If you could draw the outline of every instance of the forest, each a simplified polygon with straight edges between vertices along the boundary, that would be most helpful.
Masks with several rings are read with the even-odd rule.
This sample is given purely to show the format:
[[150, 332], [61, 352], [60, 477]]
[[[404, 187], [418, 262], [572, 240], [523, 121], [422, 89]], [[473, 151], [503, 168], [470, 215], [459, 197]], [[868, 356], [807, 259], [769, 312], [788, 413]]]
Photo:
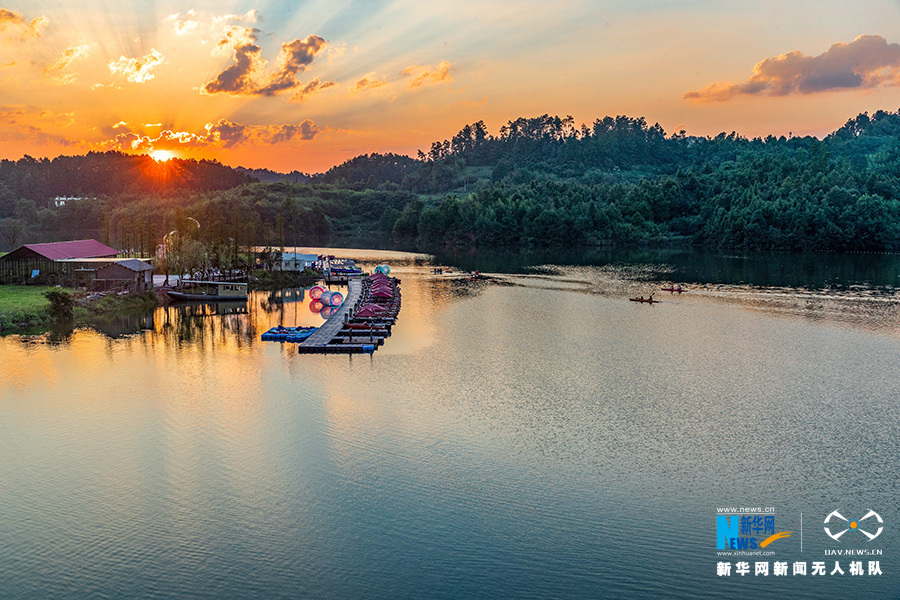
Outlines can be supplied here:
[[[235, 259], [242, 244], [273, 245], [365, 244], [425, 250], [452, 247], [526, 247], [688, 244], [749, 250], [887, 251], [900, 249], [900, 112], [861, 113], [823, 139], [787, 136], [748, 139], [731, 132], [711, 137], [688, 136], [682, 131], [670, 134], [643, 119], [623, 116], [598, 118], [591, 124], [576, 125], [572, 117], [517, 118], [492, 135], [482, 121], [465, 126], [449, 140], [437, 141], [414, 157], [394, 154], [361, 155], [317, 175], [233, 169], [216, 162], [173, 159], [161, 164], [147, 157], [112, 153], [0, 162], [0, 250], [31, 242], [93, 237], [128, 251], [150, 255], [170, 230], [192, 238], [217, 262]], [[57, 197], [75, 198], [58, 207]]]

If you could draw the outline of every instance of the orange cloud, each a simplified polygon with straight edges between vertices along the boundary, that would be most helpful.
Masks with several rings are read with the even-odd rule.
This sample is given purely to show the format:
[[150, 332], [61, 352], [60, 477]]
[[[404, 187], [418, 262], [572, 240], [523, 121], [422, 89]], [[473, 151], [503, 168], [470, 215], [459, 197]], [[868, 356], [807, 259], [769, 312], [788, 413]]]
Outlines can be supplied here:
[[133, 132], [128, 132], [117, 135], [113, 138], [93, 145], [94, 149], [102, 151], [113, 150], [131, 153], [140, 153], [145, 154], [154, 150], [167, 149], [179, 149], [183, 150], [197, 148], [204, 148], [210, 146], [203, 137], [189, 132], [179, 132], [168, 130], [164, 130], [154, 137]]
[[109, 70], [112, 75], [124, 75], [128, 81], [136, 83], [144, 83], [156, 77], [151, 71], [156, 67], [165, 62], [164, 56], [155, 49], [151, 49], [150, 53], [140, 58], [129, 58], [122, 56], [116, 61], [109, 61], [108, 66]]
[[235, 62], [202, 87], [201, 93], [206, 94], [225, 93], [233, 95], [257, 95], [272, 96], [284, 91], [300, 88], [303, 84], [296, 77], [313, 62], [318, 53], [327, 46], [327, 42], [319, 36], [311, 35], [304, 39], [299, 38], [282, 44], [275, 71], [268, 75], [263, 74], [267, 63], [261, 54], [261, 47], [256, 44], [257, 29], [227, 25], [225, 35], [217, 43], [218, 48], [231, 47]]
[[[271, 145], [296, 140], [306, 141], [314, 139], [322, 129], [311, 120], [307, 119], [298, 124], [266, 125], [252, 125], [230, 122], [224, 118], [215, 123], [207, 123], [201, 133], [181, 131], [164, 130], [153, 136], [131, 131], [120, 133], [109, 139], [94, 145], [99, 149], [142, 153], [162, 149], [183, 149], [217, 147], [230, 148], [241, 145], [267, 144]], [[113, 130], [121, 128], [126, 124], [119, 122], [113, 126]], [[159, 125], [147, 125], [153, 127]]]
[[388, 84], [387, 81], [378, 79], [374, 72], [365, 75], [355, 83], [355, 85], [349, 89], [354, 92], [360, 92], [380, 87]]
[[413, 77], [409, 84], [410, 89], [429, 83], [436, 83], [447, 82], [451, 80], [450, 73], [453, 68], [451, 64], [447, 61], [442, 61], [436, 68], [429, 65], [411, 65], [402, 71], [401, 75], [408, 77]]
[[311, 35], [304, 40], [298, 39], [283, 44], [279, 56], [277, 69], [265, 85], [254, 93], [268, 96], [276, 94], [281, 91], [293, 89], [301, 85], [296, 79], [297, 75], [312, 63], [317, 53], [326, 46], [326, 41], [319, 36]]
[[229, 148], [239, 144], [254, 143], [275, 144], [289, 141], [294, 138], [305, 141], [312, 140], [320, 132], [320, 128], [311, 120], [307, 119], [297, 125], [290, 124], [267, 126], [258, 126], [233, 123], [221, 118], [216, 124], [207, 123], [205, 127], [207, 132], [207, 139], [224, 147]]
[[37, 111], [33, 109], [26, 109], [6, 106], [8, 107], [0, 107], [0, 140], [8, 140], [18, 142], [25, 141], [51, 145], [76, 146], [80, 143], [59, 135], [48, 133], [33, 123], [48, 124], [52, 127], [68, 127], [74, 120], [74, 113], [53, 113], [46, 111]]
[[24, 17], [21, 14], [5, 8], [0, 8], [0, 31], [4, 31], [8, 29], [18, 31], [23, 40], [32, 37], [40, 37], [40, 29], [50, 21], [44, 16], [39, 16], [33, 19], [30, 23], [25, 21]]
[[79, 59], [85, 58], [90, 55], [90, 45], [79, 45], [81, 46], [70, 47], [63, 51], [59, 58], [44, 69], [43, 74], [45, 78], [49, 78], [56, 83], [61, 84], [66, 84], [74, 82], [76, 74], [65, 74], [64, 71], [69, 67], [71, 63]]
[[204, 147], [208, 145], [202, 137], [188, 132], [175, 132], [168, 130], [163, 130], [156, 138], [132, 132], [123, 133], [116, 136], [112, 139], [101, 143], [99, 147], [103, 149], [112, 149], [130, 152], [145, 153], [154, 149], [167, 148], [195, 148]]
[[201, 89], [201, 93], [207, 94], [224, 93], [239, 95], [248, 89], [254, 89], [253, 76], [264, 67], [265, 63], [261, 56], [261, 48], [256, 43], [256, 29], [233, 26], [227, 26], [224, 35], [216, 44], [219, 49], [230, 46], [233, 51], [233, 56], [235, 63], [224, 70], [212, 81], [205, 84]]
[[885, 87], [900, 85], [900, 44], [888, 43], [883, 37], [876, 35], [861, 35], [850, 43], [836, 43], [825, 52], [816, 56], [807, 56], [798, 50], [765, 59], [754, 66], [753, 74], [746, 82], [738, 84], [716, 82], [701, 90], [686, 93], [683, 98], [699, 102], [726, 101], [740, 95], [782, 96], [795, 93], [806, 94], [847, 89]]
[[19, 108], [2, 107], [4, 108], [0, 108], [0, 122], [4, 122], [13, 124], [18, 123], [20, 119], [26, 115], [26, 110]]
[[300, 89], [298, 91], [291, 99], [293, 101], [300, 102], [304, 100], [309, 96], [317, 92], [337, 85], [337, 82], [333, 81], [320, 82], [318, 78], [316, 78]]

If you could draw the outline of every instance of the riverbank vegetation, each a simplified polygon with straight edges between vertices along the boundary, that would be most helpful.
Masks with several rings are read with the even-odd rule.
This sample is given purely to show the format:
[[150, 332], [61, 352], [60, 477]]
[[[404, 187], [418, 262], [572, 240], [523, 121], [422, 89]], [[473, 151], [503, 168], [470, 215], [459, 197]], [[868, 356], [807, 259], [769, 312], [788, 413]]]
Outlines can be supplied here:
[[113, 293], [102, 295], [89, 295], [78, 300], [74, 308], [74, 317], [78, 321], [105, 314], [117, 314], [122, 312], [151, 310], [160, 305], [159, 296], [153, 291], [142, 293], [117, 294]]
[[250, 272], [249, 283], [250, 290], [265, 290], [269, 291], [287, 288], [293, 288], [310, 287], [314, 285], [321, 279], [321, 275], [314, 271], [308, 269], [303, 271], [258, 270]]
[[40, 326], [49, 319], [48, 310], [50, 303], [43, 293], [53, 288], [42, 286], [28, 286], [0, 285], [0, 334]]
[[[66, 179], [64, 167], [78, 161], [49, 161], [54, 184], [30, 185], [26, 181], [45, 181], [39, 160], [0, 163], [0, 226], [18, 241], [89, 237], [151, 256], [165, 233], [178, 232], [170, 267], [182, 269], [204, 265], [216, 268], [236, 268], [249, 245], [283, 246], [374, 243], [421, 249], [461, 246], [524, 247], [693, 244], [720, 248], [855, 251], [900, 250], [900, 114], [880, 111], [855, 117], [824, 139], [788, 136], [747, 139], [733, 133], [705, 138], [667, 132], [641, 118], [607, 117], [580, 126], [569, 117], [518, 118], [491, 135], [482, 122], [471, 124], [414, 158], [391, 154], [361, 155], [308, 180], [247, 183], [249, 172], [237, 172], [238, 178], [222, 178], [218, 188], [183, 177], [165, 187], [144, 184], [146, 177], [119, 175], [115, 192], [86, 177]], [[78, 200], [54, 206], [48, 193], [59, 193], [61, 180]], [[152, 168], [183, 170], [182, 161], [172, 160]], [[103, 154], [90, 156], [92, 164], [102, 164]]]
[[139, 294], [86, 294], [73, 289], [37, 286], [0, 285], [0, 334], [19, 333], [38, 333], [52, 329], [70, 329], [76, 326], [89, 326], [95, 319], [127, 312], [152, 310], [159, 305], [159, 300], [155, 292]]

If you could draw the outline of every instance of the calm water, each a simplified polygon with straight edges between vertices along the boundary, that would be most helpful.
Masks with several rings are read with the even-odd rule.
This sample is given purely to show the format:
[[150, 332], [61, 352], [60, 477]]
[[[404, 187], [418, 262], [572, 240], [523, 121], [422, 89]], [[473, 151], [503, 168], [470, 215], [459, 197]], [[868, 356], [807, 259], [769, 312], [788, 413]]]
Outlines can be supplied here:
[[[825, 257], [805, 280], [802, 260], [746, 257], [566, 261], [531, 271], [493, 256], [495, 279], [476, 283], [436, 274], [425, 257], [360, 251], [360, 258], [388, 262], [403, 281], [403, 307], [392, 337], [374, 356], [298, 356], [293, 345], [258, 341], [269, 326], [322, 323], [301, 293], [256, 293], [247, 305], [159, 309], [155, 314], [117, 319], [55, 343], [45, 338], [0, 337], [0, 598], [718, 598], [732, 596], [820, 598], [899, 598], [900, 590], [898, 479], [900, 427], [900, 311], [890, 279], [891, 257], [870, 257], [868, 271], [846, 267], [858, 258]], [[830, 573], [836, 560], [823, 552], [835, 548], [879, 548], [882, 576], [850, 577], [848, 557], [840, 558], [845, 576], [716, 577], [716, 554], [716, 508], [734, 506], [776, 507], [776, 531], [791, 530], [792, 537], [772, 543], [770, 561], [825, 561]], [[823, 532], [823, 518], [834, 509], [858, 518], [873, 508], [884, 518], [885, 532], [874, 540], [831, 541]], [[677, 281], [692, 291], [652, 306], [630, 303], [628, 296], [653, 293], [659, 282]], [[713, 273], [738, 259], [752, 278]]]

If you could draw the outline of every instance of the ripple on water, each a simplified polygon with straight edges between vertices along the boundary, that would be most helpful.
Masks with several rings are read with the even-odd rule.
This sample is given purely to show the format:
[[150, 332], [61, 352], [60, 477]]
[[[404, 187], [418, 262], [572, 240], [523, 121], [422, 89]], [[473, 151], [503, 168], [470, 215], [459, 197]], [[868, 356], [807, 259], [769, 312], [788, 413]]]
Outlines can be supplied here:
[[[314, 598], [629, 597], [718, 598], [725, 591], [774, 597], [896, 597], [896, 576], [855, 581], [723, 581], [714, 576], [714, 513], [716, 506], [757, 502], [777, 506], [779, 523], [793, 528], [801, 510], [812, 523], [824, 511], [865, 501], [891, 520], [899, 516], [896, 475], [900, 385], [893, 373], [899, 349], [893, 296], [853, 290], [815, 292], [734, 285], [699, 285], [656, 306], [637, 306], [626, 298], [660, 287], [653, 268], [563, 267], [475, 282], [436, 279], [419, 258], [397, 265], [405, 283], [401, 320], [387, 346], [371, 357], [300, 356], [284, 345], [258, 343], [258, 334], [273, 324], [305, 319], [287, 300], [255, 303], [247, 315], [160, 315], [152, 330], [112, 342], [96, 332], [76, 332], [70, 343], [47, 347], [0, 338], [0, 437], [5, 443], [0, 478], [0, 586], [13, 598], [126, 598]], [[884, 536], [885, 556], [897, 554], [897, 541]], [[810, 552], [821, 554], [823, 541], [809, 538]]]

